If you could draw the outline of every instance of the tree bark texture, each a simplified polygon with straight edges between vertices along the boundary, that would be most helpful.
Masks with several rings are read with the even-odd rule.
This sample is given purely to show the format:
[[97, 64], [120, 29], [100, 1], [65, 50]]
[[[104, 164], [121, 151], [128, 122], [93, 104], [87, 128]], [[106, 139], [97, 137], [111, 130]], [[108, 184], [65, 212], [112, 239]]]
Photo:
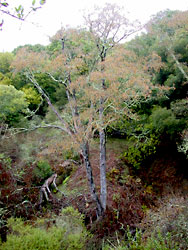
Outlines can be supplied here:
[[96, 190], [93, 175], [91, 165], [89, 159], [89, 148], [87, 143], [84, 143], [82, 147], [82, 152], [84, 159], [84, 161], [86, 169], [87, 176], [90, 188], [90, 191], [93, 199], [96, 203], [97, 207], [97, 217], [101, 217], [103, 215], [103, 211], [104, 211], [101, 203], [96, 192]]
[[46, 201], [49, 201], [49, 196], [51, 196], [52, 195], [50, 189], [50, 185], [53, 184], [53, 185], [56, 189], [59, 192], [64, 195], [58, 188], [56, 184], [56, 182], [57, 174], [54, 174], [51, 176], [45, 181], [40, 190], [39, 204], [40, 208], [43, 201], [43, 200], [45, 196]]
[[[106, 174], [106, 134], [104, 128], [104, 120], [103, 116], [104, 110], [104, 99], [101, 95], [100, 100], [99, 114], [100, 124], [100, 129], [99, 133], [100, 139], [100, 198], [103, 209], [106, 210], [107, 195], [107, 191]], [[105, 79], [102, 79], [102, 89], [105, 90], [106, 88], [105, 83]], [[105, 52], [104, 57], [101, 57], [101, 62], [105, 61], [106, 51], [104, 50]], [[103, 73], [104, 69], [104, 65], [101, 70]]]
[[104, 110], [103, 105], [103, 98], [101, 98], [100, 103], [100, 107], [99, 112], [100, 120], [102, 124], [101, 123], [102, 128], [101, 126], [99, 133], [100, 139], [100, 191], [100, 198], [103, 209], [106, 210], [107, 192], [106, 175], [106, 136], [105, 131], [103, 127], [103, 114]]

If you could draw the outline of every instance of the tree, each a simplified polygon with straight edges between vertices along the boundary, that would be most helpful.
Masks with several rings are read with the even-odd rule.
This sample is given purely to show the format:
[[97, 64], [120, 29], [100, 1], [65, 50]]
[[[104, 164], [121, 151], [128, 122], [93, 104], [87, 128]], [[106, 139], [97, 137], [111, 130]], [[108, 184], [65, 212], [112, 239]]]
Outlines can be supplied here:
[[128, 19], [124, 15], [122, 12], [122, 8], [115, 4], [106, 3], [102, 9], [96, 8], [93, 13], [91, 13], [85, 16], [86, 25], [88, 26], [90, 31], [93, 35], [95, 39], [95, 44], [98, 51], [97, 55], [99, 60], [101, 64], [100, 70], [101, 74], [101, 96], [99, 99], [100, 104], [99, 111], [100, 129], [99, 127], [100, 143], [100, 173], [101, 195], [101, 201], [104, 211], [106, 208], [107, 193], [106, 176], [106, 140], [104, 120], [104, 103], [106, 98], [105, 95], [105, 90], [107, 87], [106, 80], [103, 73], [105, 70], [105, 63], [108, 52], [117, 44], [131, 35], [140, 29], [140, 25], [137, 23], [130, 23]]
[[13, 54], [11, 53], [5, 52], [7, 53], [0, 53], [0, 73], [1, 73], [5, 74], [10, 72], [10, 66], [13, 60]]
[[12, 79], [8, 77], [8, 76], [1, 73], [0, 74], [0, 85], [11, 85], [12, 83]]
[[169, 10], [156, 14], [147, 25], [147, 33], [144, 33], [129, 42], [126, 46], [129, 49], [134, 51], [139, 57], [144, 59], [153, 53], [157, 53], [157, 55], [161, 57], [161, 60], [163, 64], [158, 72], [154, 72], [152, 82], [165, 86], [171, 87], [171, 88], [168, 94], [168, 99], [159, 99], [155, 101], [155, 104], [162, 105], [166, 105], [170, 108], [170, 102], [174, 101], [178, 99], [186, 98], [187, 94], [188, 87], [187, 83], [188, 67], [187, 68], [188, 53], [187, 42], [188, 44], [187, 27], [187, 11], [183, 12], [179, 11], [172, 11]]
[[22, 116], [23, 118], [23, 114], [26, 114], [28, 105], [26, 101], [24, 92], [16, 90], [13, 86], [9, 85], [10, 86], [4, 85], [0, 85], [0, 121], [2, 124], [4, 123], [12, 125], [19, 121]]
[[[188, 30], [188, 11], [181, 12], [179, 11], [171, 12], [173, 11], [167, 11], [163, 12], [160, 12], [155, 16], [150, 21], [147, 26], [147, 28], [148, 32], [149, 32], [156, 37], [156, 41], [158, 46], [166, 51], [166, 54], [170, 56], [173, 60], [175, 62], [176, 66], [183, 76], [186, 81], [188, 81], [188, 69], [186, 65], [186, 64], [181, 63], [181, 58], [179, 58], [178, 48], [177, 47], [177, 42], [178, 44], [180, 40], [181, 42], [183, 36], [185, 40], [186, 39]], [[186, 47], [185, 45], [184, 50]], [[182, 55], [184, 54], [183, 52]]]
[[[49, 55], [28, 51], [24, 49], [19, 51], [16, 56], [13, 66], [18, 70], [22, 70], [25, 74], [47, 101], [48, 104], [56, 115], [58, 122], [51, 124], [43, 124], [43, 127], [50, 127], [59, 129], [69, 135], [72, 141], [80, 150], [83, 156], [91, 194], [97, 206], [97, 213], [99, 217], [103, 215], [106, 208], [106, 199], [107, 195], [106, 188], [106, 177], [105, 128], [113, 121], [122, 115], [131, 116], [131, 106], [135, 103], [137, 99], [147, 98], [151, 92], [150, 82], [151, 76], [146, 65], [143, 60], [138, 60], [135, 54], [125, 50], [123, 46], [119, 44], [115, 49], [115, 45], [133, 31], [122, 33], [120, 38], [116, 40], [120, 27], [116, 25], [116, 32], [113, 24], [113, 37], [105, 36], [106, 40], [102, 40], [104, 37], [99, 37], [92, 30], [88, 31], [81, 29], [62, 29], [53, 37], [61, 43], [61, 54], [60, 49]], [[40, 72], [46, 72], [54, 82], [65, 86], [68, 102], [62, 113], [56, 109], [47, 94], [38, 83], [35, 75]], [[92, 168], [89, 156], [89, 148], [92, 137], [96, 130], [100, 131], [101, 171], [102, 184], [100, 200], [97, 194], [93, 177]], [[111, 29], [108, 33], [111, 35]], [[111, 14], [117, 13], [112, 11]], [[116, 19], [114, 16], [114, 23]]]

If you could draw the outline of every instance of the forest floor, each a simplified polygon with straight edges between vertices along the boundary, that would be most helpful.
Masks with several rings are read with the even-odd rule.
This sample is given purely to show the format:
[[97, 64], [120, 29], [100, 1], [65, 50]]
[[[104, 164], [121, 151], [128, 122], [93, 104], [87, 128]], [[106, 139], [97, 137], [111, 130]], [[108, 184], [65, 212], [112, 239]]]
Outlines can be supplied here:
[[[4, 185], [8, 185], [9, 189], [4, 189], [5, 195], [11, 193], [9, 200], [2, 196], [2, 201], [6, 204], [9, 209], [9, 213], [5, 213], [4, 219], [9, 218], [11, 213], [17, 217], [21, 216], [30, 220], [34, 220], [38, 217], [42, 216], [47, 217], [54, 214], [59, 214], [66, 206], [72, 206], [77, 209], [84, 215], [86, 228], [93, 234], [92, 245], [96, 246], [94, 249], [100, 249], [97, 246], [101, 245], [101, 241], [112, 239], [118, 235], [124, 237], [128, 225], [133, 234], [137, 228], [142, 230], [147, 237], [150, 237], [152, 232], [158, 227], [165, 232], [169, 232], [169, 224], [175, 233], [179, 231], [179, 242], [183, 240], [184, 235], [188, 230], [188, 223], [186, 223], [188, 216], [188, 187], [187, 162], [179, 153], [172, 148], [162, 145], [156, 155], [143, 164], [141, 168], [136, 170], [129, 166], [123, 156], [123, 154], [130, 146], [130, 142], [122, 139], [113, 139], [107, 140], [107, 208], [104, 216], [101, 220], [97, 220], [96, 213], [96, 205], [91, 196], [84, 164], [74, 164], [63, 167], [63, 160], [61, 147], [55, 147], [56, 152], [52, 151], [47, 148], [40, 152], [39, 159], [50, 159], [50, 164], [58, 175], [57, 183], [58, 187], [64, 194], [54, 192], [49, 202], [43, 201], [41, 210], [37, 208], [38, 200], [38, 191], [42, 184], [41, 183], [36, 187], [32, 185], [31, 173], [34, 169], [28, 168], [24, 181], [17, 183], [6, 168], [2, 168], [4, 171], [1, 177]], [[100, 196], [100, 180], [99, 157], [99, 142], [97, 138], [91, 145], [90, 153], [90, 157], [95, 184], [98, 195]], [[23, 197], [30, 197], [30, 203], [25, 205], [23, 202]], [[14, 194], [17, 189], [21, 191]], [[7, 229], [5, 225], [5, 234]]]
[[[61, 190], [66, 193], [72, 201], [71, 205], [72, 205], [85, 215], [85, 221], [88, 229], [100, 238], [108, 237], [118, 230], [124, 233], [126, 225], [129, 225], [133, 230], [136, 228], [141, 227], [141, 222], [145, 220], [147, 211], [155, 211], [160, 208], [162, 203], [164, 205], [165, 201], [174, 199], [174, 202], [178, 202], [186, 199], [187, 203], [188, 191], [188, 181], [180, 169], [186, 166], [182, 166], [182, 158], [174, 154], [169, 155], [165, 152], [161, 152], [153, 159], [149, 162], [147, 166], [140, 171], [133, 171], [121, 158], [123, 152], [127, 149], [128, 145], [126, 140], [116, 139], [110, 139], [107, 144], [107, 189], [108, 193], [107, 200], [107, 210], [105, 216], [100, 224], [95, 224], [96, 218], [95, 205], [92, 200], [89, 190], [86, 173], [84, 165], [81, 165], [74, 170], [66, 184], [61, 186]], [[98, 142], [97, 141], [91, 146], [90, 154], [91, 162], [96, 188], [99, 195], [100, 193], [100, 178]]]

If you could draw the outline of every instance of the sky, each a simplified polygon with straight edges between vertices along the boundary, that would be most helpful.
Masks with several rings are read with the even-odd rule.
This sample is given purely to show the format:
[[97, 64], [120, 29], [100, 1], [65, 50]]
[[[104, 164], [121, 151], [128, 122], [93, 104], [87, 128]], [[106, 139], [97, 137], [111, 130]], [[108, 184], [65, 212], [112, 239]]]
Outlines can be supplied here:
[[[3, 29], [0, 33], [0, 52], [11, 52], [15, 48], [20, 45], [31, 44], [41, 44], [45, 45], [49, 44], [49, 38], [52, 36], [62, 27], [68, 26], [73, 27], [82, 26], [84, 25], [83, 16], [83, 10], [91, 10], [94, 5], [102, 6], [105, 2], [116, 3], [124, 7], [125, 11], [129, 11], [129, 16], [132, 20], [137, 19], [143, 23], [148, 21], [150, 17], [158, 12], [166, 9], [175, 10], [188, 10], [188, 0], [141, 0], [47, 0], [45, 5], [40, 9], [33, 14], [28, 17], [24, 23], [20, 21], [8, 16], [4, 16], [4, 24]], [[13, 2], [17, 4], [21, 3], [24, 5], [32, 2], [32, 0], [9, 0], [8, 2]]]

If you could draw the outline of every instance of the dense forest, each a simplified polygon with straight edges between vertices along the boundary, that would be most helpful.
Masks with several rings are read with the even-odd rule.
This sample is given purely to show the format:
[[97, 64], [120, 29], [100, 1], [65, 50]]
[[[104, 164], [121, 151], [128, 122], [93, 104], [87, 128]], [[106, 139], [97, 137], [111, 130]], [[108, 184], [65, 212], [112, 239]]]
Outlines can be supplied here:
[[47, 46], [29, 44], [15, 48], [12, 52], [0, 53], [0, 236], [0, 250], [66, 249], [94, 249], [171, 250], [188, 248], [188, 84], [188, 11], [165, 11], [157, 13], [144, 27], [138, 22], [131, 22], [121, 13], [121, 8], [114, 4], [107, 4], [102, 8], [97, 8], [92, 12], [84, 15], [86, 27], [76, 28], [63, 27], [54, 34]]

